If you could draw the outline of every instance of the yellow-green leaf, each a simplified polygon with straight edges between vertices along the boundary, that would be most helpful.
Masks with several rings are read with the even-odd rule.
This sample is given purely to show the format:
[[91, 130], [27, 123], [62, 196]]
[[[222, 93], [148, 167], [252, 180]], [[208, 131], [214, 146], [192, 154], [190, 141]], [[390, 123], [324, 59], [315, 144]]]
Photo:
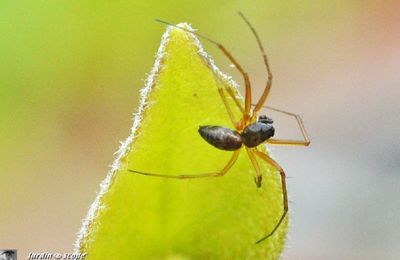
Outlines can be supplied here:
[[[141, 93], [142, 100], [134, 119], [131, 135], [123, 142], [111, 171], [101, 185], [100, 191], [85, 220], [76, 244], [76, 251], [87, 254], [86, 259], [105, 259], [109, 257], [116, 259], [277, 259], [283, 249], [287, 227], [287, 219], [272, 237], [259, 244], [254, 243], [273, 229], [282, 213], [282, 196], [279, 177], [274, 169], [259, 160], [264, 178], [262, 187], [257, 189], [254, 179], [255, 173], [244, 148], [233, 168], [224, 176], [194, 179], [175, 179], [146, 176], [130, 172], [126, 169], [169, 175], [182, 174], [201, 174], [221, 170], [230, 159], [232, 152], [218, 150], [204, 141], [197, 132], [200, 125], [219, 125], [234, 128], [217, 88], [231, 87], [242, 102], [235, 83], [219, 71], [204, 51], [196, 37], [191, 34], [175, 28], [169, 27], [163, 37], [154, 67]], [[231, 98], [227, 99], [238, 121], [242, 115]]]

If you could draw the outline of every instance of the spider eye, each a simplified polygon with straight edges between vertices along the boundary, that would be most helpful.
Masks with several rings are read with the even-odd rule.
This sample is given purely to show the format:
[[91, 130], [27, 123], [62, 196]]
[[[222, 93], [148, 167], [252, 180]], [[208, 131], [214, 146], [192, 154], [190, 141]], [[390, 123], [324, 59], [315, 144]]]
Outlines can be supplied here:
[[261, 115], [260, 117], [259, 115], [258, 122], [266, 124], [272, 124], [273, 122], [273, 120], [269, 117], [268, 117], [265, 115]]

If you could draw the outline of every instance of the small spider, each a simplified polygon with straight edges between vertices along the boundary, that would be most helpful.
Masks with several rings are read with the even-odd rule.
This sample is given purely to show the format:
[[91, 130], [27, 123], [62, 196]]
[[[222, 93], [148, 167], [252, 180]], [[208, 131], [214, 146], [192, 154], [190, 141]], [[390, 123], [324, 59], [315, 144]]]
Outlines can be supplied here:
[[[270, 91], [272, 83], [272, 75], [266, 54], [257, 33], [246, 17], [239, 11], [240, 16], [249, 27], [256, 39], [260, 50], [263, 56], [263, 60], [267, 71], [267, 80], [265, 88], [260, 98], [256, 104], [251, 104], [251, 87], [248, 75], [223, 45], [203, 35], [161, 20], [155, 20], [161, 23], [178, 28], [198, 36], [216, 45], [233, 64], [244, 78], [245, 86], [245, 102], [244, 109], [232, 89], [225, 87], [225, 89], [243, 115], [239, 122], [235, 121], [232, 111], [222, 88], [218, 89], [220, 95], [232, 122], [235, 127], [235, 130], [220, 126], [200, 126], [198, 131], [202, 138], [210, 144], [219, 149], [227, 151], [233, 151], [232, 156], [223, 169], [218, 172], [192, 175], [188, 174], [182, 175], [168, 175], [144, 172], [128, 169], [128, 171], [144, 175], [150, 176], [181, 179], [211, 177], [219, 177], [223, 176], [229, 171], [236, 161], [240, 153], [241, 148], [245, 148], [256, 173], [255, 180], [257, 187], [261, 187], [262, 180], [262, 176], [260, 168], [256, 159], [257, 156], [278, 170], [280, 174], [283, 197], [283, 213], [272, 230], [256, 242], [257, 244], [272, 236], [282, 223], [288, 211], [288, 201], [285, 177], [285, 173], [281, 166], [267, 154], [257, 149], [257, 146], [267, 143], [274, 145], [287, 145], [308, 146], [310, 142], [301, 118], [299, 115], [270, 107], [264, 105]], [[273, 139], [275, 131], [273, 125], [273, 120], [265, 115], [257, 116], [262, 107], [294, 117], [296, 119], [304, 140]]]

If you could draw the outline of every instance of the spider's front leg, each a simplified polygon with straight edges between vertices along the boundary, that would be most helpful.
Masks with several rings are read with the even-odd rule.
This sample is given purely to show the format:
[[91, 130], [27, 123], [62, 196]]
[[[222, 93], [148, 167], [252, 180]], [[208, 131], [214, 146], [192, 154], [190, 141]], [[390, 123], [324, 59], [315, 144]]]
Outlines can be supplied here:
[[305, 146], [309, 146], [310, 144], [310, 140], [301, 117], [300, 116], [300, 115], [289, 112], [280, 109], [264, 106], [267, 108], [287, 115], [291, 116], [295, 118], [300, 129], [303, 139], [304, 140], [299, 140], [279, 139], [272, 139], [267, 140], [267, 143], [275, 145], [288, 145]]

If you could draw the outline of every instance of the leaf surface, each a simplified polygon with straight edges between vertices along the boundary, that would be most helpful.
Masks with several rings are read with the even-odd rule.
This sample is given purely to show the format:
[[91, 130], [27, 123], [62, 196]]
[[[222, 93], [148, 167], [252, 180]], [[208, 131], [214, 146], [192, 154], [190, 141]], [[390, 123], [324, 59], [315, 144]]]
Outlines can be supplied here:
[[[84, 222], [76, 243], [76, 250], [87, 254], [86, 259], [103, 259], [106, 255], [116, 259], [277, 259], [283, 249], [287, 227], [286, 219], [274, 236], [259, 244], [254, 243], [273, 228], [282, 213], [282, 196], [279, 177], [276, 171], [259, 160], [264, 179], [262, 187], [258, 190], [254, 181], [255, 172], [244, 148], [232, 169], [223, 177], [216, 177], [193, 179], [174, 179], [145, 176], [127, 171], [127, 169], [162, 174], [200, 174], [222, 170], [233, 153], [216, 149], [203, 140], [198, 133], [199, 125], [218, 125], [234, 128], [217, 88], [231, 87], [242, 103], [236, 84], [218, 70], [202, 48], [196, 37], [191, 34], [175, 28], [169, 27], [163, 37], [154, 67], [142, 92], [142, 101], [133, 122], [132, 133], [122, 145], [110, 172], [101, 185], [100, 191]], [[231, 98], [227, 98], [237, 121], [242, 114]]]

